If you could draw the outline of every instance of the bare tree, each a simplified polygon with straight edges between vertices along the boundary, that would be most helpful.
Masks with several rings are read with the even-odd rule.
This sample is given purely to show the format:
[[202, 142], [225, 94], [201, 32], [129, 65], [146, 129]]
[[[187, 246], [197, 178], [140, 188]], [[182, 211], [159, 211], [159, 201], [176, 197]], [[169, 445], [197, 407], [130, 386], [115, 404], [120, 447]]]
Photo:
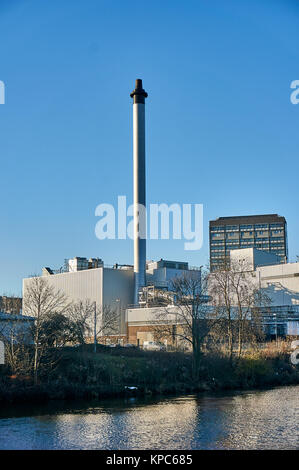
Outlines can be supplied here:
[[100, 336], [107, 335], [113, 335], [119, 332], [119, 313], [108, 305], [105, 305], [101, 308], [96, 306], [95, 302], [88, 300], [85, 301], [79, 301], [70, 305], [68, 309], [68, 316], [70, 320], [70, 326], [72, 342], [79, 342], [79, 344], [84, 345], [87, 339], [94, 338], [98, 339]]
[[220, 334], [224, 332], [224, 333], [227, 338], [229, 355], [232, 360], [233, 354], [233, 301], [232, 288], [230, 274], [230, 267], [228, 263], [224, 263], [222, 268], [210, 274], [209, 279], [209, 293], [212, 299], [212, 304], [215, 311], [221, 319], [219, 323]]
[[32, 277], [26, 286], [23, 301], [24, 313], [35, 318], [35, 321], [33, 331], [34, 351], [33, 370], [35, 383], [37, 383], [39, 367], [40, 367], [41, 360], [47, 348], [47, 342], [43, 341], [44, 337], [43, 330], [44, 323], [49, 317], [49, 315], [56, 313], [63, 313], [67, 307], [67, 299], [66, 295], [49, 284], [47, 280], [42, 277]]
[[108, 305], [104, 305], [102, 309], [99, 309], [99, 322], [97, 322], [96, 330], [96, 334], [97, 338], [101, 336], [106, 336], [118, 334], [120, 333], [120, 313], [115, 309]]
[[68, 308], [67, 313], [71, 323], [71, 329], [72, 333], [71, 336], [74, 343], [78, 342], [79, 344], [84, 345], [86, 338], [91, 337], [93, 329], [94, 308], [94, 303], [88, 300], [84, 301], [80, 301], [72, 303]]
[[0, 334], [0, 339], [2, 339], [5, 345], [5, 352], [6, 364], [10, 367], [12, 374], [27, 376], [32, 372], [32, 355], [30, 349], [30, 345], [32, 342], [32, 335], [29, 327], [27, 328], [22, 320], [17, 320], [10, 323], [9, 332], [7, 328], [1, 338], [1, 331]]
[[40, 334], [41, 342], [47, 345], [48, 348], [58, 347], [62, 347], [73, 340], [73, 332], [72, 323], [68, 317], [68, 316], [63, 313], [59, 312], [55, 312], [46, 316], [44, 320], [42, 325]]
[[238, 354], [239, 358], [241, 355], [244, 341], [249, 337], [250, 333], [253, 333], [253, 327], [257, 325], [259, 307], [264, 307], [270, 304], [270, 299], [257, 284], [255, 278], [255, 274], [250, 270], [250, 266], [244, 261], [231, 263], [230, 269], [232, 289], [236, 302], [236, 324], [237, 332]]
[[203, 274], [200, 278], [191, 272], [175, 278], [174, 277], [170, 288], [171, 292], [169, 295], [173, 296], [174, 305], [171, 307], [160, 308], [156, 318], [155, 335], [166, 338], [167, 337], [189, 344], [192, 350], [193, 364], [193, 373], [195, 380], [198, 376], [203, 343], [213, 328], [218, 319], [215, 315], [215, 311], [208, 305], [207, 284], [207, 274]]
[[269, 305], [270, 299], [257, 283], [252, 267], [246, 260], [231, 261], [228, 265], [223, 266], [221, 270], [216, 271], [210, 274], [209, 279], [209, 290], [214, 308], [222, 319], [221, 325], [227, 337], [229, 354], [232, 360], [233, 354], [233, 345], [236, 341], [238, 345], [238, 356], [241, 356], [244, 341], [258, 333], [257, 328], [261, 323], [259, 319], [260, 308]]

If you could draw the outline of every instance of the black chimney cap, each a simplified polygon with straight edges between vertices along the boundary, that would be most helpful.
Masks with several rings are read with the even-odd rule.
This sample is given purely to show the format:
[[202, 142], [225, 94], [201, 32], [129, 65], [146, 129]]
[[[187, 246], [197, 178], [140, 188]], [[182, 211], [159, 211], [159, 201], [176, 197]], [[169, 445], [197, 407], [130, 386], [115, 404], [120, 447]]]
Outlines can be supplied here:
[[134, 100], [133, 103], [145, 103], [145, 99], [148, 95], [142, 87], [142, 79], [136, 79], [135, 85], [135, 89], [130, 95], [133, 99]]

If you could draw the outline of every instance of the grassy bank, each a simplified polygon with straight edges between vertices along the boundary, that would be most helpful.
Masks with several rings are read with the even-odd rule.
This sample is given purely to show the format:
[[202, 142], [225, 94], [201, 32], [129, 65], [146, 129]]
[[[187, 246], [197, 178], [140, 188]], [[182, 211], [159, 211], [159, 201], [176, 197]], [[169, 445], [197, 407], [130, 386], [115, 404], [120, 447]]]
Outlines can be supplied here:
[[[55, 366], [49, 368], [45, 366], [41, 368], [38, 385], [34, 385], [31, 376], [13, 375], [7, 366], [0, 371], [0, 402], [41, 402], [51, 399], [100, 399], [110, 397], [119, 397], [131, 394], [143, 395], [160, 394], [181, 394], [204, 391], [262, 388], [272, 386], [295, 384], [299, 384], [299, 368], [291, 364], [289, 352], [268, 349], [261, 351], [248, 351], [240, 359], [236, 359], [231, 363], [226, 355], [219, 353], [203, 354], [198, 378], [195, 382], [192, 375], [192, 359], [190, 354], [163, 352], [152, 352], [135, 349], [118, 348], [112, 349], [101, 347], [95, 355], [90, 347], [82, 348], [66, 348], [56, 353]], [[132, 391], [127, 387], [136, 387]]]

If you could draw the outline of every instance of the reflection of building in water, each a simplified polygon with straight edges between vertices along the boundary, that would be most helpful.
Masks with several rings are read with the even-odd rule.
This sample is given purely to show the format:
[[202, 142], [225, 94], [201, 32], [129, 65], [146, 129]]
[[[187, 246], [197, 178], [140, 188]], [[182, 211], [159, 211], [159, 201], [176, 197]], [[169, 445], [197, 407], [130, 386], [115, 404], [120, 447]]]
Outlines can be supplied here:
[[[18, 426], [23, 430], [22, 434], [14, 433], [14, 442], [26, 448], [61, 449], [162, 449], [280, 449], [296, 449], [298, 445], [298, 412], [298, 386], [292, 386], [273, 390], [211, 395], [204, 395], [181, 398], [164, 399], [159, 402], [141, 402], [107, 401], [100, 407], [90, 407], [86, 409], [74, 409], [68, 413], [40, 416], [31, 419], [31, 428], [25, 433], [21, 426], [28, 426], [28, 419]], [[4, 433], [0, 433], [0, 447], [3, 437]]]
[[248, 393], [235, 396], [227, 418], [226, 434], [219, 443], [221, 448], [226, 449], [298, 449], [298, 429], [297, 425], [299, 417], [298, 410], [298, 386], [280, 389], [280, 388], [268, 391], [264, 391]]
[[[195, 398], [186, 398], [163, 400], [159, 402], [142, 404], [138, 402], [129, 404], [109, 402], [102, 407], [89, 409], [85, 411], [81, 410], [78, 414], [64, 414], [53, 417], [52, 425], [55, 425], [55, 439], [64, 444], [60, 448], [71, 449], [77, 448], [86, 449], [152, 449], [156, 448], [163, 449], [192, 448], [194, 439], [193, 431], [197, 429], [198, 415], [198, 408]], [[184, 444], [180, 443], [182, 434], [184, 438]]]

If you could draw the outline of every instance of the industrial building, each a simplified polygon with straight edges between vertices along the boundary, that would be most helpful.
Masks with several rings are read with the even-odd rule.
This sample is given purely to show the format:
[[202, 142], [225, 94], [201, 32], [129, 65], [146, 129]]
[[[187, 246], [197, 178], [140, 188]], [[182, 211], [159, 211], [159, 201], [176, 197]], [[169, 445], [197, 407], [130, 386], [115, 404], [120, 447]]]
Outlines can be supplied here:
[[299, 305], [299, 265], [298, 261], [293, 263], [288, 263], [279, 265], [267, 266], [261, 266], [256, 269], [257, 274], [259, 277], [260, 284], [262, 288], [266, 288], [272, 300], [272, 305], [278, 306], [285, 305]]
[[[127, 309], [126, 313], [127, 335], [127, 339], [128, 343], [142, 346], [145, 341], [155, 341], [155, 334], [158, 328], [162, 326], [164, 322], [169, 326], [170, 324], [172, 328], [177, 329], [179, 326], [176, 314], [178, 308], [174, 305], [170, 305], [166, 307], [162, 307], [164, 311], [161, 320], [161, 307], [151, 307]], [[169, 338], [165, 340], [170, 343]]]
[[266, 290], [268, 295], [271, 299], [271, 306], [295, 305], [299, 305], [299, 262], [281, 264], [277, 262], [275, 263], [270, 262], [275, 256], [270, 253], [261, 251], [254, 248], [242, 249], [231, 252], [230, 257], [233, 262], [243, 262], [246, 270], [251, 271], [254, 273], [259, 287]]
[[[241, 262], [251, 280], [270, 298], [270, 304], [265, 307], [259, 307], [263, 328], [267, 338], [272, 339], [280, 337], [299, 337], [299, 262], [281, 264], [280, 257], [273, 253], [253, 248], [233, 250], [230, 254], [230, 260], [231, 264]], [[179, 326], [175, 315], [177, 307], [170, 303], [166, 308], [155, 306], [144, 308], [128, 308], [126, 313], [127, 335], [127, 340], [131, 343], [142, 345], [144, 341], [153, 341], [157, 327], [157, 319], [162, 309], [169, 314], [167, 318], [168, 324], [172, 324], [174, 329]], [[232, 318], [234, 315], [234, 307], [232, 307]], [[211, 313], [213, 310], [212, 301], [211, 303]], [[200, 271], [196, 272], [200, 275]]]
[[268, 266], [261, 266], [256, 269], [256, 273], [260, 287], [266, 291], [271, 300], [270, 313], [269, 309], [263, 313], [266, 332], [272, 336], [299, 336], [299, 262]]
[[148, 261], [146, 265], [146, 276], [147, 286], [154, 286], [160, 289], [166, 288], [168, 289], [172, 281], [176, 276], [180, 276], [190, 271], [197, 273], [199, 277], [200, 275], [201, 267], [189, 267], [188, 263], [184, 262], [172, 261], [160, 259], [159, 261]]
[[[194, 276], [200, 277], [200, 268], [189, 268], [188, 263], [184, 262], [166, 260], [160, 259], [158, 262], [150, 261], [146, 263], [146, 274], [147, 286], [140, 290], [140, 297], [138, 303], [134, 305], [134, 273], [133, 266], [116, 264], [110, 267], [105, 266], [103, 261], [98, 258], [93, 258], [89, 259], [81, 257], [77, 257], [67, 260], [64, 267], [59, 270], [55, 270], [48, 267], [42, 269], [42, 275], [55, 290], [59, 290], [65, 293], [69, 302], [88, 301], [96, 304], [99, 310], [103, 311], [105, 307], [109, 307], [113, 310], [119, 313], [119, 328], [118, 335], [126, 336], [127, 332], [126, 308], [147, 307], [147, 293], [150, 297], [155, 289], [162, 290], [169, 290], [171, 286], [171, 280], [178, 276], [181, 276], [191, 271]], [[30, 284], [32, 278], [23, 279], [23, 296], [26, 297], [26, 291]], [[25, 305], [23, 314], [27, 314]]]
[[288, 259], [287, 230], [287, 224], [285, 218], [276, 214], [268, 214], [264, 215], [237, 216], [227, 217], [220, 217], [209, 222], [210, 263], [210, 267], [211, 271], [222, 267], [229, 259], [230, 253], [232, 250], [252, 247], [275, 254], [279, 257], [281, 263], [286, 263]]
[[[96, 304], [98, 310], [103, 311], [105, 305], [118, 312], [120, 317], [119, 324], [120, 334], [125, 334], [125, 326], [124, 313], [127, 306], [133, 304], [134, 288], [134, 275], [132, 266], [124, 266], [116, 265], [113, 267], [105, 267], [102, 261], [98, 267], [92, 267], [97, 265], [90, 260], [80, 257], [76, 257], [68, 261], [68, 268], [64, 267], [64, 272], [58, 272], [49, 268], [43, 268], [42, 275], [50, 285], [66, 294], [67, 298], [70, 303], [74, 303], [88, 301]], [[23, 279], [23, 297], [26, 297], [26, 290], [30, 285], [32, 278]], [[27, 314], [25, 304], [24, 306], [24, 314]]]
[[[146, 200], [145, 121], [145, 99], [148, 95], [143, 88], [142, 79], [137, 79], [134, 90], [130, 95], [133, 100], [133, 188], [134, 210], [134, 265], [122, 265], [106, 266], [102, 259], [76, 257], [66, 261], [64, 268], [58, 271], [47, 267], [43, 268], [42, 275], [54, 288], [64, 292], [70, 302], [87, 301], [95, 303], [102, 313], [106, 305], [119, 313], [119, 324], [118, 339], [138, 343], [152, 339], [152, 331], [158, 309], [155, 304], [156, 292], [167, 300], [173, 278], [191, 274], [201, 280], [201, 268], [190, 268], [188, 263], [168, 260], [146, 261], [146, 223], [145, 214]], [[287, 319], [284, 324], [290, 321], [296, 322], [296, 300], [299, 293], [299, 288], [296, 268], [286, 264], [288, 256], [287, 239], [287, 227], [285, 218], [275, 214], [235, 217], [221, 217], [210, 222], [209, 230], [210, 244], [210, 264], [211, 272], [222, 267], [226, 262], [239, 257], [246, 258], [249, 264], [249, 271], [253, 273], [258, 284], [269, 292], [274, 300], [273, 307], [281, 310], [287, 308], [292, 320]], [[23, 280], [23, 298], [31, 281], [29, 277]], [[295, 322], [289, 329], [287, 325], [285, 331], [297, 331]], [[171, 315], [172, 320], [175, 327], [175, 315]], [[175, 312], [175, 305], [170, 304], [170, 308]], [[272, 319], [277, 314], [273, 311]]]
[[235, 250], [230, 253], [230, 258], [234, 263], [241, 262], [245, 263], [244, 265], [252, 275], [256, 283], [257, 287], [267, 295], [271, 302], [269, 306], [260, 308], [262, 315], [264, 328], [266, 335], [271, 337], [278, 336], [299, 336], [299, 262], [282, 264], [277, 260], [271, 264], [271, 261], [275, 261], [275, 255], [271, 253], [262, 251], [253, 248]]

